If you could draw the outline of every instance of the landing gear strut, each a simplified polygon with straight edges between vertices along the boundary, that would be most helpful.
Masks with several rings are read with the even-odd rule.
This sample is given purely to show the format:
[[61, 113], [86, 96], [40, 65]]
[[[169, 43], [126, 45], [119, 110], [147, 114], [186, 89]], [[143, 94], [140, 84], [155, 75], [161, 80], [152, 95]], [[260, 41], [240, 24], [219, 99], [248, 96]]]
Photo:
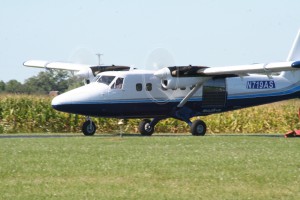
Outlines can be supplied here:
[[94, 122], [88, 117], [86, 121], [83, 123], [82, 127], [82, 131], [85, 136], [92, 136], [94, 135], [96, 130], [96, 126]]

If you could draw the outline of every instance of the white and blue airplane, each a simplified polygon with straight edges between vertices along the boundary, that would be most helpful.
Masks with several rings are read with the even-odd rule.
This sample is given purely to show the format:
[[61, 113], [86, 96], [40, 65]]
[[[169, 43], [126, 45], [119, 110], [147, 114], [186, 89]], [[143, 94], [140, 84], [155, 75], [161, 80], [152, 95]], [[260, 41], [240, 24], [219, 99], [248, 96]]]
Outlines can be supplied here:
[[161, 120], [168, 118], [174, 118], [186, 122], [190, 127], [191, 135], [204, 136], [206, 132], [206, 124], [201, 120], [189, 121], [196, 116], [202, 116], [255, 106], [300, 97], [300, 31], [299, 31], [286, 61], [268, 63], [221, 67], [191, 66], [169, 66], [156, 71], [131, 69], [125, 66], [94, 66], [68, 63], [31, 60], [25, 62], [23, 66], [77, 71], [77, 75], [84, 78], [88, 84], [59, 95], [52, 100], [52, 107], [59, 111], [88, 116], [82, 127], [83, 135], [94, 135], [96, 128], [95, 124], [90, 117], [102, 117], [126, 119], [131, 118], [144, 118], [139, 125], [140, 134], [149, 136], [153, 134], [156, 124]]

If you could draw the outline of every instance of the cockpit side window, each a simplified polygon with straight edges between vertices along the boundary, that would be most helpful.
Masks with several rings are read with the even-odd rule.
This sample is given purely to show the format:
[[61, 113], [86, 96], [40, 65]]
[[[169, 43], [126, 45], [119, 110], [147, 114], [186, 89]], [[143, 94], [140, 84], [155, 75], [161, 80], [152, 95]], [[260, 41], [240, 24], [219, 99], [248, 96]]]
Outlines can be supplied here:
[[124, 78], [117, 78], [113, 85], [110, 87], [113, 89], [122, 89], [123, 85], [123, 82]]
[[100, 76], [97, 80], [97, 82], [106, 84], [107, 85], [108, 85], [114, 80], [115, 76]]

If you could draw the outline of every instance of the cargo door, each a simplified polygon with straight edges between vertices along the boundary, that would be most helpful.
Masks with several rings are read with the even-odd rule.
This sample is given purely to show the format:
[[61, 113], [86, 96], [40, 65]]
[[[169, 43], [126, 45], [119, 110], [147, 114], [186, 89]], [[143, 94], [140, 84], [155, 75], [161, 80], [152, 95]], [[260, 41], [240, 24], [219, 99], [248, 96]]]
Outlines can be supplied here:
[[221, 78], [219, 79], [213, 79], [206, 81], [203, 85], [203, 93], [202, 97], [203, 97], [202, 107], [205, 108], [221, 108], [225, 107], [227, 98], [226, 81], [226, 79], [225, 78]]

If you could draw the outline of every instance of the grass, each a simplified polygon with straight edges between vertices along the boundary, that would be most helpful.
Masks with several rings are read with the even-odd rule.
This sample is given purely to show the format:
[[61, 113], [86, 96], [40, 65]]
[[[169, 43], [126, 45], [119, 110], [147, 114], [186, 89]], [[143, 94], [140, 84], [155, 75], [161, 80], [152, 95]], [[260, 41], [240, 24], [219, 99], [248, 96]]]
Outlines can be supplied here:
[[265, 199], [300, 199], [300, 140], [279, 137], [239, 136], [207, 136], [203, 137], [181, 136], [125, 137], [109, 136], [93, 137], [39, 138], [16, 138], [10, 139], [0, 138], [0, 199], [7, 199]]

